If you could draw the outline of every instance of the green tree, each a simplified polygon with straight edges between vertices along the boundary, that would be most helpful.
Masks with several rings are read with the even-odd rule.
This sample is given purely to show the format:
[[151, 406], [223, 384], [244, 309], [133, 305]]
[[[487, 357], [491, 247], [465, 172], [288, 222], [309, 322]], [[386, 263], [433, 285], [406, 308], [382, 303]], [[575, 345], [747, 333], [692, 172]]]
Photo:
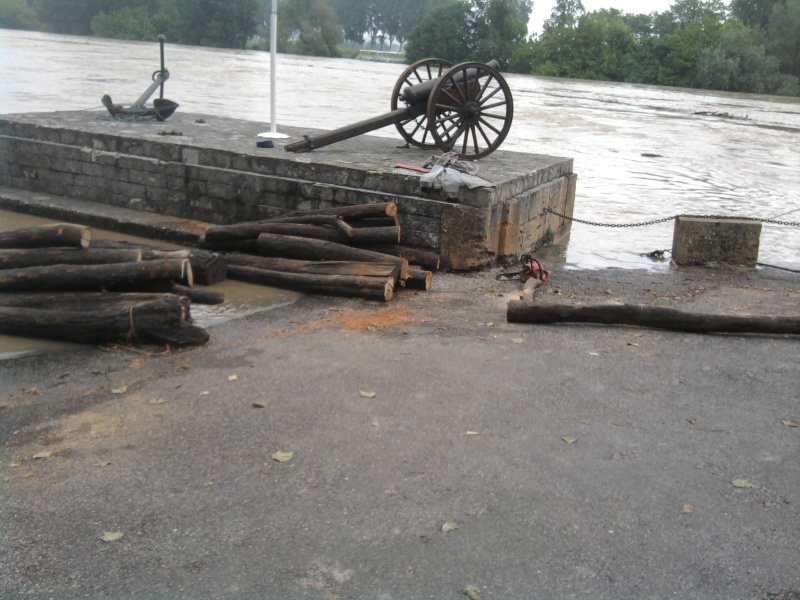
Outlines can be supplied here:
[[773, 7], [768, 24], [768, 50], [779, 59], [782, 72], [800, 77], [800, 0], [786, 0], [785, 4], [777, 4]]
[[281, 50], [293, 52], [299, 54], [319, 56], [338, 56], [337, 46], [342, 40], [342, 28], [334, 12], [324, 0], [281, 0], [279, 9], [278, 32], [278, 45]]
[[257, 32], [257, 19], [258, 6], [256, 0], [174, 0], [177, 13], [175, 40], [185, 44], [232, 48], [245, 48], [247, 41]]
[[773, 6], [784, 1], [782, 0], [731, 0], [731, 9], [732, 15], [740, 20], [746, 25], [752, 28], [765, 29], [769, 21]]
[[474, 35], [476, 39], [476, 48], [471, 58], [483, 62], [487, 62], [492, 59], [496, 59], [505, 65], [510, 61], [515, 46], [524, 40], [527, 34], [527, 24], [532, 8], [532, 3], [528, 0], [477, 0], [476, 5], [477, 10], [473, 13], [474, 23]]
[[48, 31], [65, 34], [86, 35], [91, 35], [91, 21], [93, 17], [101, 12], [111, 13], [125, 4], [116, 0], [33, 0], [33, 8], [39, 20]]
[[473, 32], [471, 20], [472, 10], [471, 4], [465, 0], [457, 0], [432, 11], [409, 35], [405, 51], [407, 62], [413, 62], [429, 57], [435, 57], [457, 63], [465, 61], [474, 52]]
[[695, 83], [697, 87], [727, 91], [758, 93], [772, 93], [780, 89], [783, 82], [779, 70], [779, 60], [775, 57], [766, 55], [763, 45], [756, 45], [751, 29], [744, 27], [739, 27], [726, 30], [713, 45], [703, 50], [697, 64], [697, 71]]
[[135, 8], [125, 7], [108, 14], [102, 11], [92, 19], [90, 24], [93, 33], [98, 36], [118, 39], [139, 40], [154, 40], [158, 34], [154, 20], [146, 6], [140, 6]]

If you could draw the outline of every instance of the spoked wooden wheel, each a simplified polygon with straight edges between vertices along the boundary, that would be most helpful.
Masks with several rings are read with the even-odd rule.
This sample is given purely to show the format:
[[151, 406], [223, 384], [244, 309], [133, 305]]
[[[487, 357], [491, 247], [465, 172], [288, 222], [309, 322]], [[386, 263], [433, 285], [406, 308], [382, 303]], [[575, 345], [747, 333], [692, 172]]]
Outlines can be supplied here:
[[[403, 93], [406, 88], [441, 77], [447, 69], [453, 64], [444, 60], [433, 58], [426, 58], [415, 63], [408, 67], [399, 78], [393, 90], [391, 98], [391, 110], [394, 111], [403, 106], [409, 105], [403, 99]], [[395, 124], [402, 137], [410, 144], [425, 149], [436, 149], [437, 145], [432, 138], [427, 126], [427, 121], [425, 109], [423, 104], [422, 114], [404, 120]]]
[[488, 155], [498, 148], [509, 132], [513, 117], [513, 100], [508, 85], [496, 69], [481, 63], [461, 63], [452, 68], [439, 79], [430, 94], [427, 111], [427, 118], [432, 137], [438, 148], [446, 152], [451, 151], [457, 152], [463, 159], [478, 159]]

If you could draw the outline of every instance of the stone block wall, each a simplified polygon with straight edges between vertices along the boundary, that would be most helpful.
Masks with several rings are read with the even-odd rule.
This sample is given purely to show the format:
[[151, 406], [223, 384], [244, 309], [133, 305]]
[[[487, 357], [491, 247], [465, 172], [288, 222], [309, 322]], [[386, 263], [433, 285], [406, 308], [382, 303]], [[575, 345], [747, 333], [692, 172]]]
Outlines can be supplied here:
[[355, 152], [340, 151], [332, 161], [329, 154], [316, 161], [317, 154], [294, 155], [275, 148], [269, 155], [231, 146], [226, 135], [244, 122], [225, 119], [215, 127], [203, 128], [185, 114], [181, 129], [192, 132], [188, 139], [142, 126], [138, 131], [130, 124], [85, 117], [85, 113], [60, 113], [40, 115], [8, 115], [0, 118], [0, 181], [6, 185], [150, 212], [223, 224], [268, 218], [289, 211], [391, 201], [397, 202], [403, 244], [439, 251], [444, 265], [458, 270], [484, 266], [503, 256], [518, 255], [564, 234], [570, 222], [543, 211], [546, 207], [571, 216], [574, 201], [576, 176], [572, 173], [572, 160], [537, 156], [532, 167], [518, 168], [528, 155], [503, 153], [495, 169], [511, 173], [495, 179], [496, 188], [462, 189], [458, 199], [448, 201], [439, 191], [425, 192], [419, 188], [419, 174], [405, 173], [384, 166], [394, 160], [363, 150], [364, 141]]

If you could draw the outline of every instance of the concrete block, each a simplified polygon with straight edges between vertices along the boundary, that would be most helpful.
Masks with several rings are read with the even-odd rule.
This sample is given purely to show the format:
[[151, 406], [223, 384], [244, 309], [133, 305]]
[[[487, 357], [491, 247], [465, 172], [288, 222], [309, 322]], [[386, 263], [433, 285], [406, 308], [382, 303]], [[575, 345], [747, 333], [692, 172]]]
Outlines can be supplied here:
[[701, 264], [715, 262], [734, 264], [751, 265], [755, 264], [758, 258], [760, 234], [762, 226], [760, 222], [734, 219], [722, 219], [687, 217], [677, 217], [675, 224], [672, 251], [672, 259], [678, 265]]

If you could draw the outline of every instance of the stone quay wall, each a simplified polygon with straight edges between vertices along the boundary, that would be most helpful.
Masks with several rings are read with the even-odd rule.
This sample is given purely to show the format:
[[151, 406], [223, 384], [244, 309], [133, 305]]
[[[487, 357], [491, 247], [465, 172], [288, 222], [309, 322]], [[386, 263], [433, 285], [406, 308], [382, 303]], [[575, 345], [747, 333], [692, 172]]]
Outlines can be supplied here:
[[393, 140], [366, 136], [308, 154], [291, 154], [278, 147], [267, 150], [255, 148], [255, 134], [263, 125], [242, 121], [195, 115], [177, 115], [168, 122], [120, 122], [93, 114], [71, 112], [0, 116], [0, 182], [9, 186], [151, 212], [221, 224], [269, 218], [291, 211], [390, 201], [397, 203], [403, 244], [438, 251], [445, 267], [467, 269], [488, 265], [505, 256], [517, 256], [560, 237], [569, 229], [569, 221], [545, 211], [547, 207], [565, 215], [572, 215], [577, 178], [568, 159], [499, 151], [480, 161], [481, 175], [495, 183], [495, 188], [462, 189], [457, 199], [447, 200], [441, 190], [423, 191], [419, 185], [419, 174], [395, 168], [395, 162], [420, 165], [432, 151], [396, 148]]

